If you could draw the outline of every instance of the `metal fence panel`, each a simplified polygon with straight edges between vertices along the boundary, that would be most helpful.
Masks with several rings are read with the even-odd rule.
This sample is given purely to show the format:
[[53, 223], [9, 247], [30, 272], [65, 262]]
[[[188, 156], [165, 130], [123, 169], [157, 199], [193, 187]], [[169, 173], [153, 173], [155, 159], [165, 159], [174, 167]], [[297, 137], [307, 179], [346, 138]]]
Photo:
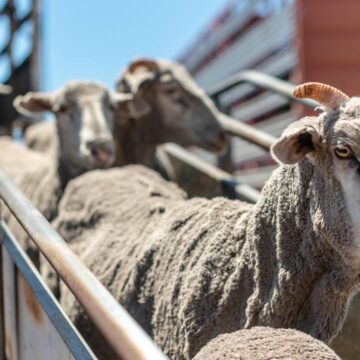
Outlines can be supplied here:
[[38, 273], [26, 255], [8, 231], [5, 224], [0, 224], [3, 238], [2, 253], [3, 268], [5, 331], [6, 355], [9, 360], [45, 360], [97, 359], [91, 351], [61, 309], [57, 301], [43, 282]]

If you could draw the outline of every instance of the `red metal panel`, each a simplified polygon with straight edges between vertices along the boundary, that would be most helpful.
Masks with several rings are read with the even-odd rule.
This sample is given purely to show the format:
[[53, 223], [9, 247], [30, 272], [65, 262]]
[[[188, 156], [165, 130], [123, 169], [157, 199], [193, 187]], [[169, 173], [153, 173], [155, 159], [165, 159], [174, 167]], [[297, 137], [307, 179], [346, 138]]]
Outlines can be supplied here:
[[350, 95], [360, 95], [360, 23], [358, 14], [360, 13], [360, 1], [356, 0], [297, 0], [297, 35], [296, 42], [299, 52], [299, 66], [294, 79], [296, 82], [317, 81], [328, 83], [341, 89]]

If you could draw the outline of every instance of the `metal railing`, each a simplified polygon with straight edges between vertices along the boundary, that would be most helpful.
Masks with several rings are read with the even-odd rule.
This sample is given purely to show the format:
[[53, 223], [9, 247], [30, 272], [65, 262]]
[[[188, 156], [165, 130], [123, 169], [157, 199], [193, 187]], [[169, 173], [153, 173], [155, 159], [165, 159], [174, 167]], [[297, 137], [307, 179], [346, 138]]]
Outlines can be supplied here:
[[50, 225], [42, 215], [22, 193], [2, 169], [0, 169], [0, 197], [23, 228], [65, 283], [71, 290], [87, 312], [87, 313], [104, 337], [111, 345], [115, 352], [124, 359], [134, 360], [167, 359], [141, 327], [135, 321], [122, 307], [71, 250], [60, 236]]

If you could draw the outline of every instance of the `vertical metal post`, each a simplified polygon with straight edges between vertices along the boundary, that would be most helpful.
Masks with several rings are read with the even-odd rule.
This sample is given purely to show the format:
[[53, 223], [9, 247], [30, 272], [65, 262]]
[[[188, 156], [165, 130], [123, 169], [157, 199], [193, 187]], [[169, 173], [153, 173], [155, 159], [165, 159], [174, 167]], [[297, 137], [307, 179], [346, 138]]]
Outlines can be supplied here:
[[[4, 316], [3, 295], [3, 260], [2, 262], [3, 256], [2, 257], [3, 251], [3, 234], [1, 230], [0, 233], [0, 360], [5, 360], [5, 337]], [[2, 202], [0, 199], [0, 222], [2, 219]]]

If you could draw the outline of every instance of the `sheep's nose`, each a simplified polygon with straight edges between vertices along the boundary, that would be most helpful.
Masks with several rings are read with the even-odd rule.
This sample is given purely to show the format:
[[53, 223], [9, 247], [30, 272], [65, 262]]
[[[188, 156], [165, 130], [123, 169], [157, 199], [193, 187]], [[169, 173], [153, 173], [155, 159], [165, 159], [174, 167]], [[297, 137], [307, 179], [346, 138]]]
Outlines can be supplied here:
[[87, 147], [92, 157], [95, 164], [101, 166], [106, 166], [110, 165], [113, 159], [114, 151], [112, 141], [104, 140], [93, 140], [95, 141], [91, 141], [87, 142]]

